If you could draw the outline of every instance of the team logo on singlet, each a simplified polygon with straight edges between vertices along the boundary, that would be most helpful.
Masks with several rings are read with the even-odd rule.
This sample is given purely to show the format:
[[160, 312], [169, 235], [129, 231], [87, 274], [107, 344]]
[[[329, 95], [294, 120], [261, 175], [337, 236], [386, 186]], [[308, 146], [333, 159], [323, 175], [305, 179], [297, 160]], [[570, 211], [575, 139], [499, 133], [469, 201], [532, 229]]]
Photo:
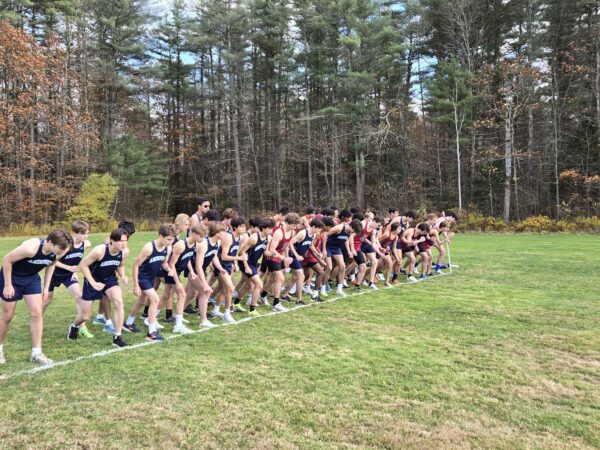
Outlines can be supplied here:
[[185, 253], [179, 258], [182, 260], [184, 260], [192, 257], [194, 253], [195, 252], [192, 251]]
[[211, 256], [215, 255], [217, 252], [216, 248], [215, 250], [210, 251], [205, 254], [205, 258]]
[[62, 259], [65, 260], [77, 258], [83, 258], [83, 253], [81, 252], [77, 253], [75, 253], [67, 255]]
[[108, 260], [110, 261], [105, 261], [100, 264], [100, 267], [119, 266], [121, 263], [121, 261], [120, 260]]
[[37, 259], [35, 260], [30, 260], [26, 261], [30, 264], [35, 265], [40, 265], [47, 266], [51, 264], [52, 264], [53, 260], [45, 259]]
[[159, 255], [154, 257], [149, 260], [149, 264], [159, 261], [164, 261], [165, 257], [165, 255]]

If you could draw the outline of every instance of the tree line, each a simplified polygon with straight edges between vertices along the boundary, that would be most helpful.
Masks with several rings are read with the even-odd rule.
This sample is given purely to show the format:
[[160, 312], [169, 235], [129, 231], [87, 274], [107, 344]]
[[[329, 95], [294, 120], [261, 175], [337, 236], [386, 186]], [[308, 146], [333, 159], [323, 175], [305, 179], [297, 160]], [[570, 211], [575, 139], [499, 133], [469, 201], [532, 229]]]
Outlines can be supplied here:
[[119, 184], [114, 216], [153, 217], [194, 210], [194, 197], [202, 193], [220, 207], [232, 206], [246, 213], [307, 205], [409, 206], [425, 209], [462, 208], [511, 220], [539, 214], [560, 218], [600, 214], [600, 7], [596, 1], [476, 0], [415, 0], [400, 2], [377, 0], [174, 0], [168, 5], [141, 0], [0, 0], [0, 203], [4, 212], [0, 224], [25, 221], [44, 223], [63, 219], [88, 175], [109, 172]]

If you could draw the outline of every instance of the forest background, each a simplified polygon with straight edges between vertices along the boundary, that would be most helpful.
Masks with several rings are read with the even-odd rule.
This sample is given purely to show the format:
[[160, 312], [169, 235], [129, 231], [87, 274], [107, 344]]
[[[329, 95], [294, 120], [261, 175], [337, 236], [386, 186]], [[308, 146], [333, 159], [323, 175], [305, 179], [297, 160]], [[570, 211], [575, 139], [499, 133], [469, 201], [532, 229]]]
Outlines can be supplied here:
[[359, 205], [378, 209], [393, 205], [424, 210], [452, 208], [497, 217], [497, 224], [542, 215], [564, 222], [600, 214], [600, 7], [597, 1], [476, 0], [427, 0], [399, 2], [374, 0], [203, 0], [156, 2], [142, 0], [0, 0], [0, 221], [0, 226], [27, 223], [43, 225], [66, 220], [75, 210], [89, 206], [81, 198], [85, 179], [103, 193], [117, 193], [110, 206], [113, 217], [154, 218], [194, 211], [196, 195], [207, 195], [218, 208], [234, 207], [247, 215], [285, 205], [299, 209], [307, 205]]

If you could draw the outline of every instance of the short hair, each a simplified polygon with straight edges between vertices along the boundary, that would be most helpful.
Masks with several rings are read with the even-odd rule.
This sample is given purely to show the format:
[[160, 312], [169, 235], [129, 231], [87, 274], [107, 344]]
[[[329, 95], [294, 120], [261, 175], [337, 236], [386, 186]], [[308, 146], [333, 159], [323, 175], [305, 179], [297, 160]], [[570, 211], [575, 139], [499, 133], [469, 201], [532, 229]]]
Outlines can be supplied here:
[[65, 250], [73, 246], [73, 241], [71, 235], [64, 229], [60, 228], [53, 231], [47, 236], [46, 240], [57, 246], [62, 250]]
[[300, 223], [300, 218], [298, 214], [294, 213], [288, 213], [285, 217], [285, 222], [290, 225], [296, 225]]
[[360, 209], [358, 206], [354, 206], [350, 208], [350, 212], [354, 215], [359, 214], [361, 210]]
[[125, 229], [121, 228], [117, 228], [111, 232], [109, 237], [110, 241], [121, 241], [123, 236], [126, 236], [128, 241], [130, 235]]
[[322, 215], [324, 216], [331, 217], [335, 215], [334, 211], [330, 208], [324, 208], [321, 212]]
[[458, 214], [453, 211], [445, 211], [445, 217], [450, 217], [454, 218], [455, 221], [459, 221], [459, 217]]
[[364, 216], [362, 214], [358, 213], [354, 213], [352, 217], [352, 218], [357, 220], [362, 221], [364, 220]]
[[395, 207], [392, 207], [388, 208], [389, 215], [390, 214], [391, 214], [395, 212], [399, 212], [399, 208]]
[[212, 204], [209, 199], [208, 199], [204, 197], [201, 196], [197, 197], [197, 205], [200, 205], [206, 202], [209, 202], [209, 206], [212, 207]]
[[[118, 224], [117, 228], [123, 230], [127, 233], [128, 237], [132, 236], [136, 231], [134, 223], [125, 219], [124, 219]], [[116, 240], [120, 240], [120, 236], [119, 238]]]
[[449, 226], [449, 224], [445, 221], [441, 221], [443, 222], [439, 223], [438, 228], [448, 228]]
[[427, 216], [427, 220], [433, 220], [437, 219], [437, 214], [433, 213], [429, 213]]
[[316, 218], [311, 220], [310, 225], [311, 227], [322, 228], [324, 227], [324, 224], [322, 220]]
[[384, 222], [384, 217], [379, 216], [375, 216], [377, 217], [374, 217], [373, 222], [380, 223], [378, 224], [383, 224]]
[[259, 224], [258, 226], [260, 230], [268, 229], [272, 229], [275, 225], [275, 221], [273, 219], [269, 218], [264, 218], [262, 219], [261, 219]]
[[304, 212], [308, 215], [309, 214], [315, 214], [316, 212], [316, 208], [313, 206], [308, 206], [305, 211], [307, 212]]
[[352, 213], [348, 210], [346, 209], [344, 209], [340, 211], [339, 216], [342, 219], [350, 218], [352, 217]]
[[191, 227], [189, 231], [190, 231], [190, 234], [195, 234], [204, 236], [208, 233], [208, 229], [204, 224], [200, 223], [201, 224], [196, 224]]
[[339, 208], [337, 206], [331, 205], [329, 209], [330, 209], [335, 212], [335, 211], [339, 211]]
[[424, 222], [422, 223], [420, 223], [417, 227], [418, 230], [426, 233], [430, 231], [430, 225]]
[[286, 206], [285, 206], [278, 208], [278, 214], [282, 215], [286, 215], [290, 212], [290, 208]]
[[167, 223], [163, 223], [159, 228], [158, 232], [160, 236], [165, 237], [173, 236], [174, 238], [176, 235], [175, 227], [173, 224]]
[[360, 233], [363, 231], [363, 227], [361, 221], [357, 219], [353, 219], [350, 224], [350, 226], [354, 233]]
[[190, 216], [184, 213], [179, 213], [175, 218], [173, 223], [177, 226], [183, 225], [185, 222], [190, 220]]
[[321, 219], [325, 226], [330, 228], [336, 225], [332, 217], [326, 216]]
[[416, 211], [412, 210], [408, 210], [402, 214], [404, 215], [402, 216], [408, 217], [414, 219], [416, 219], [417, 215]]
[[212, 222], [217, 222], [221, 220], [221, 216], [218, 210], [214, 209], [209, 209], [206, 213], [204, 217], [207, 221]]
[[89, 232], [90, 226], [87, 222], [83, 221], [76, 221], [72, 224], [71, 228], [74, 233], [84, 233]]
[[390, 227], [390, 231], [395, 231], [399, 228], [400, 224], [399, 222], [396, 222], [392, 223]]
[[231, 220], [231, 228], [233, 229], [237, 229], [239, 226], [247, 224], [244, 218], [242, 217], [236, 217]]
[[213, 221], [208, 224], [208, 235], [209, 237], [213, 237], [217, 234], [221, 232], [226, 231], [227, 228], [226, 228], [225, 224], [222, 223], [217, 221]]
[[249, 219], [249, 226], [252, 227], [259, 227], [261, 222], [261, 218], [257, 217], [254, 217]]
[[237, 217], [239, 215], [238, 214], [235, 209], [231, 208], [226, 208], [223, 212], [222, 214], [223, 220], [229, 219], [233, 219]]

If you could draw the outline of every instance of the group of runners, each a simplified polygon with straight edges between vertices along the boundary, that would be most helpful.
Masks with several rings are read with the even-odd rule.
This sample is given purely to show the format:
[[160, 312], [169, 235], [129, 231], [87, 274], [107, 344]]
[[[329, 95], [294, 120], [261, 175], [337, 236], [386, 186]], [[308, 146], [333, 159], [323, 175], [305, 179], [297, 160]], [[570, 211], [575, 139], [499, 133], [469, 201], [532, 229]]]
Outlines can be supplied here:
[[[185, 314], [197, 315], [200, 327], [215, 327], [209, 319], [219, 318], [228, 323], [235, 323], [234, 312], [257, 317], [259, 304], [280, 312], [288, 311], [282, 301], [303, 305], [308, 301], [321, 302], [331, 295], [345, 296], [347, 289], [377, 289], [398, 284], [401, 276], [411, 282], [437, 274], [443, 274], [445, 248], [452, 235], [450, 229], [458, 217], [451, 211], [428, 215], [419, 222], [416, 211], [401, 212], [397, 207], [381, 213], [371, 210], [308, 207], [302, 215], [281, 208], [273, 217], [256, 217], [247, 221], [234, 210], [215, 211], [209, 200], [200, 197], [196, 213], [177, 215], [173, 223], [161, 224], [157, 238], [145, 244], [134, 261], [131, 282], [136, 300], [126, 316], [121, 285], [129, 285], [124, 263], [129, 255], [128, 241], [135, 232], [134, 224], [125, 220], [99, 245], [92, 248], [88, 238], [90, 226], [82, 221], [73, 222], [71, 232], [59, 228], [44, 238], [30, 238], [6, 255], [0, 273], [0, 294], [3, 300], [0, 318], [0, 364], [5, 362], [3, 345], [18, 300], [24, 299], [29, 311], [32, 344], [31, 361], [43, 365], [53, 363], [42, 351], [43, 317], [56, 289], [65, 286], [75, 300], [76, 314], [67, 334], [69, 340], [94, 337], [85, 324], [92, 320], [94, 301], [98, 300], [98, 311], [92, 322], [112, 335], [112, 344], [117, 347], [127, 347], [122, 334], [145, 332], [147, 341], [164, 340], [159, 330], [166, 326], [158, 322], [161, 310], [165, 310], [164, 324], [173, 324], [173, 333], [191, 333]], [[79, 270], [83, 275], [83, 287], [79, 282]], [[137, 326], [138, 315], [145, 327]], [[43, 282], [38, 274], [44, 269]]]

